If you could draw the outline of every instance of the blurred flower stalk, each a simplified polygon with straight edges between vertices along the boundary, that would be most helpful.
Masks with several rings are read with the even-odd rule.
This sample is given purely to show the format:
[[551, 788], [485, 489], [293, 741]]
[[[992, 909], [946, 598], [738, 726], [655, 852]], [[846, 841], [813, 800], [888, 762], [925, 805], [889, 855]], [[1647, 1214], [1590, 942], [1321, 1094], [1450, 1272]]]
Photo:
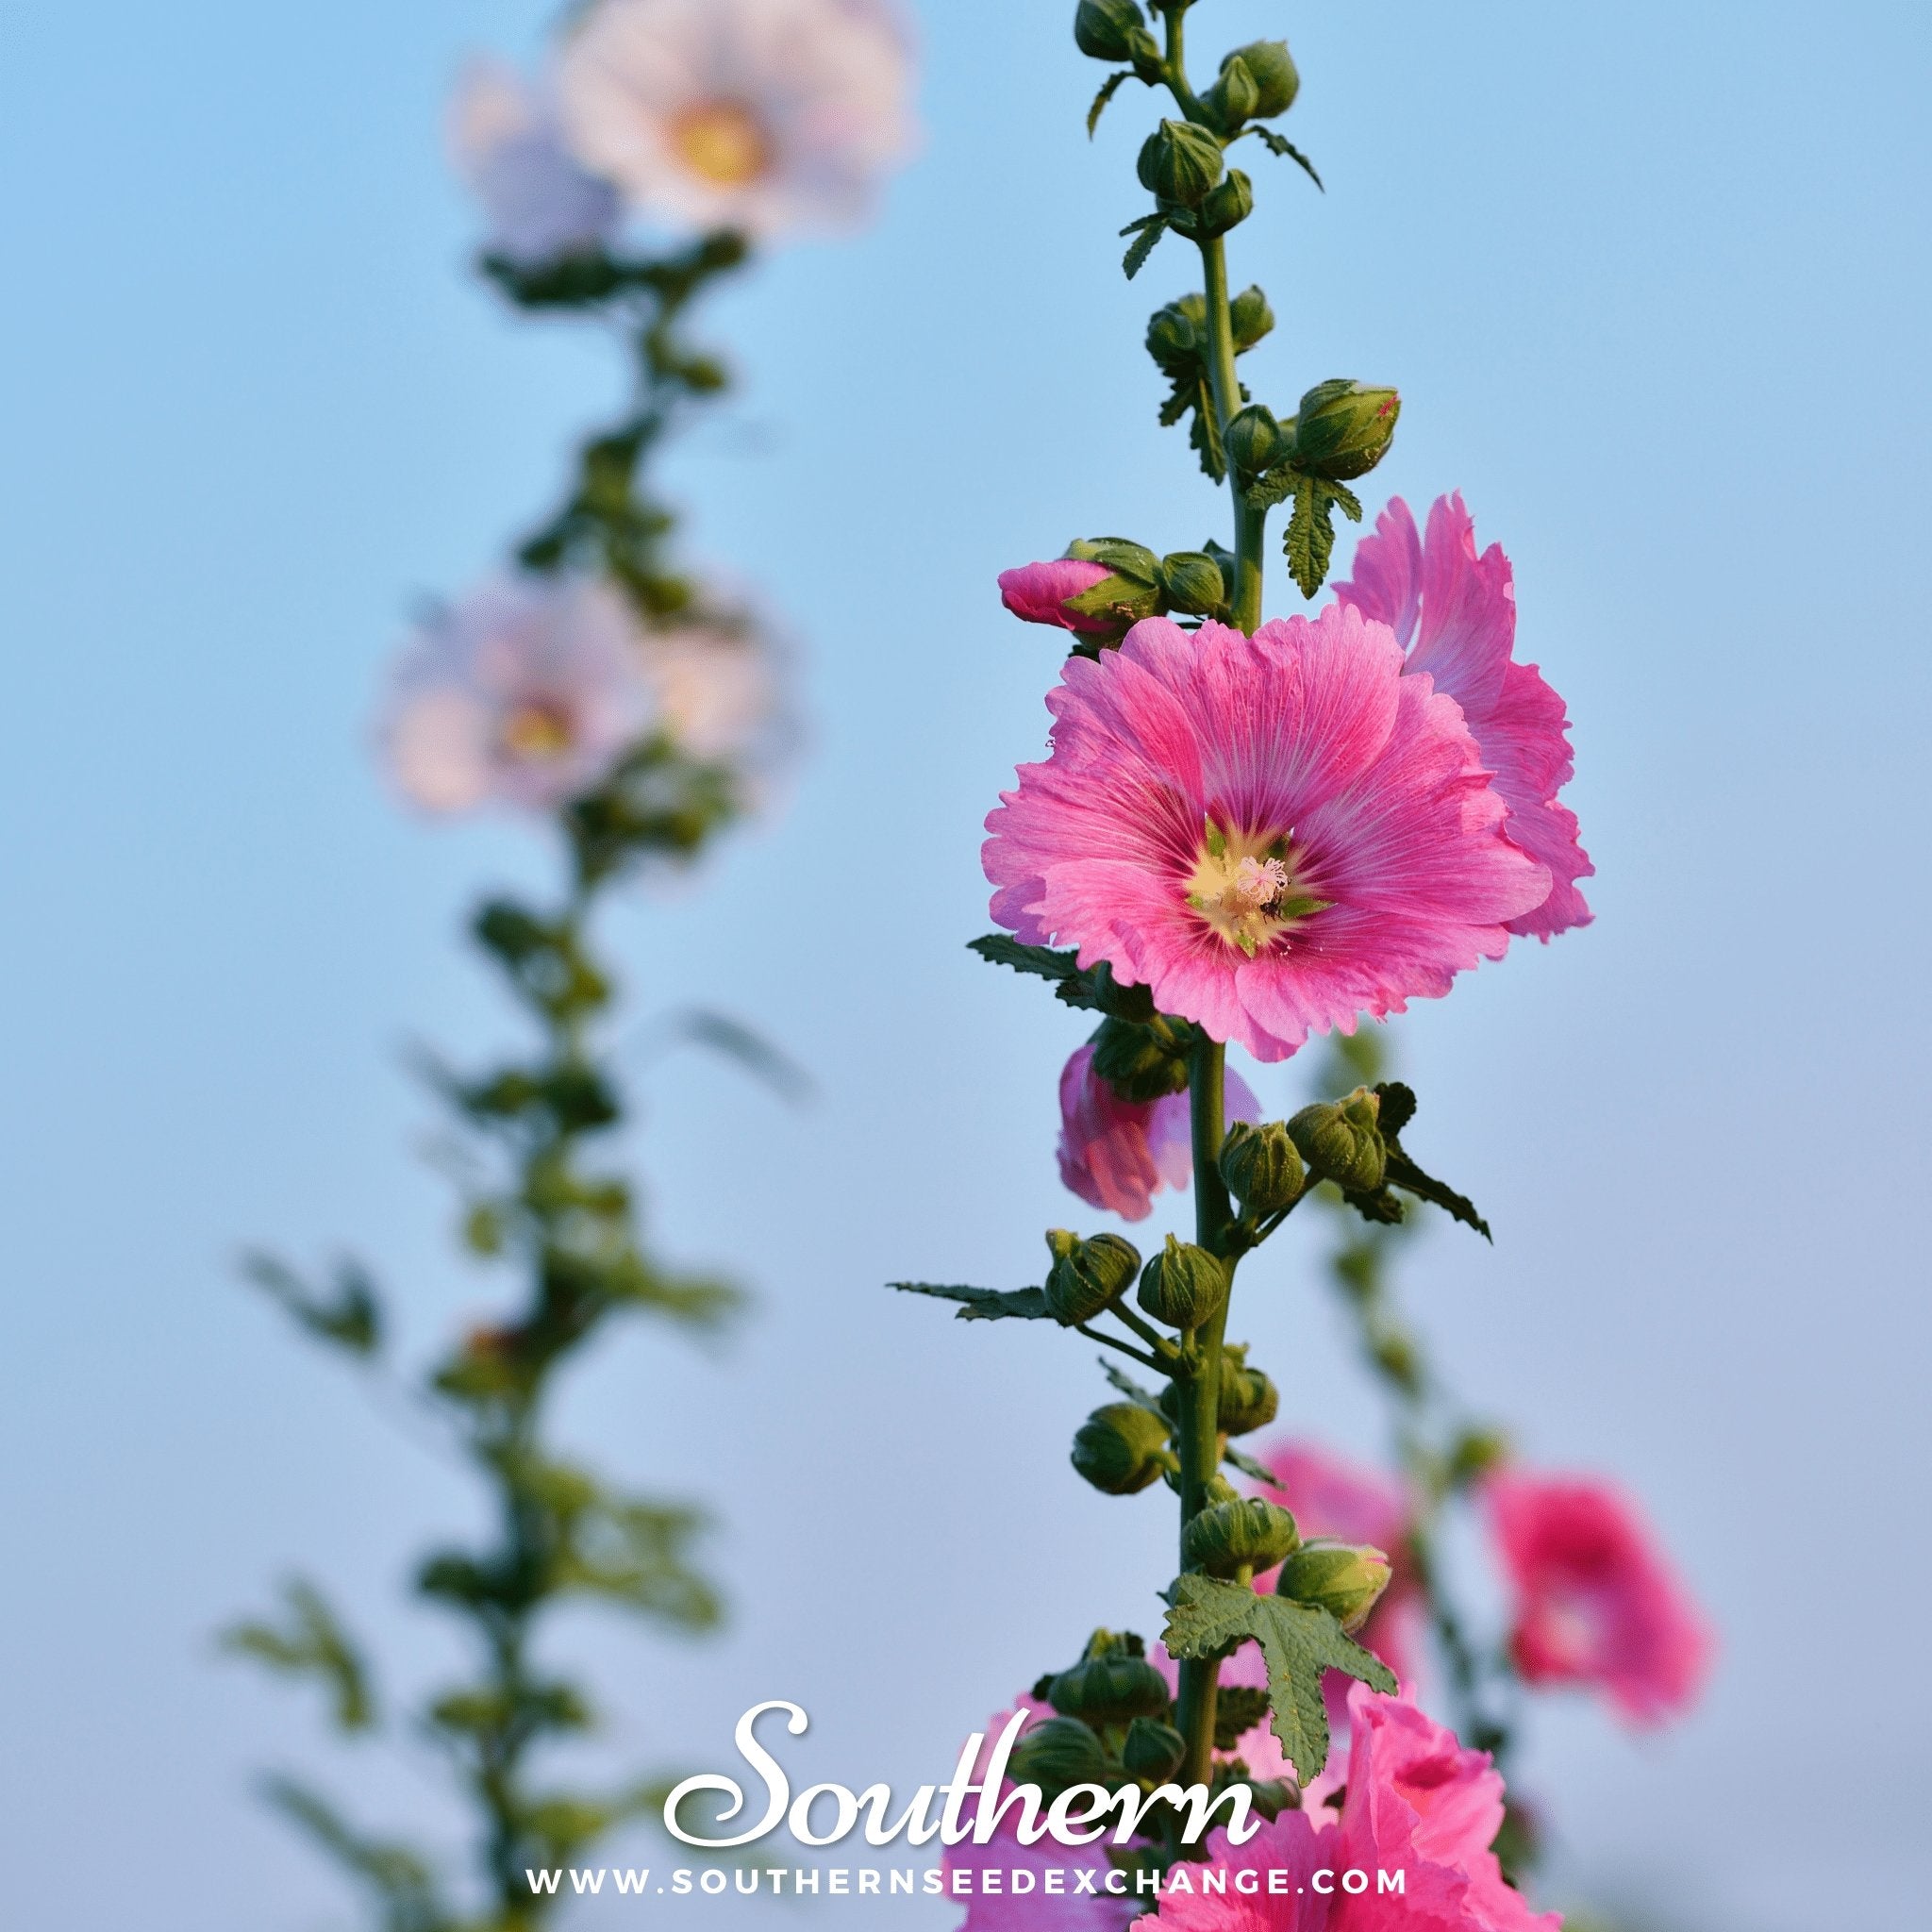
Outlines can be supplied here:
[[[535, 78], [492, 59], [468, 69], [448, 117], [452, 157], [490, 225], [480, 270], [521, 312], [603, 324], [623, 346], [633, 391], [620, 417], [581, 442], [563, 499], [485, 580], [421, 619], [399, 658], [378, 724], [383, 761], [401, 797], [430, 815], [503, 808], [549, 833], [563, 874], [547, 903], [494, 895], [476, 910], [471, 934], [524, 1019], [528, 1045], [484, 1068], [426, 1070], [455, 1126], [445, 1162], [458, 1181], [462, 1247], [513, 1286], [502, 1310], [454, 1340], [413, 1391], [490, 1497], [486, 1530], [426, 1554], [415, 1588], [469, 1635], [468, 1664], [400, 1724], [324, 1592], [296, 1579], [277, 1613], [229, 1629], [230, 1649], [325, 1686], [339, 1728], [428, 1740], [470, 1821], [468, 1847], [437, 1854], [356, 1821], [308, 1784], [276, 1777], [270, 1792], [358, 1886], [383, 1932], [528, 1932], [555, 1916], [558, 1899], [532, 1890], [525, 1871], [575, 1863], [607, 1834], [661, 1805], [663, 1777], [586, 1791], [561, 1779], [552, 1751], [599, 1721], [591, 1690], [546, 1654], [544, 1626], [560, 1604], [594, 1599], [680, 1633], [715, 1624], [720, 1597], [692, 1564], [702, 1508], [617, 1485], [563, 1452], [548, 1432], [558, 1376], [612, 1324], [639, 1315], [701, 1333], [727, 1319], [741, 1299], [730, 1284], [667, 1265], [641, 1230], [634, 1184], [603, 1148], [626, 1113], [611, 1043], [623, 1002], [618, 975], [595, 947], [596, 915], [608, 895], [692, 860], [762, 804], [794, 737], [782, 648], [754, 600], [687, 562], [652, 468], [670, 437], [729, 388], [727, 367], [686, 334], [693, 308], [758, 246], [860, 225], [883, 175], [910, 148], [908, 42], [888, 0], [593, 0], [568, 9]], [[316, 1283], [272, 1257], [253, 1257], [251, 1275], [313, 1338], [385, 1375], [389, 1321], [372, 1277], [352, 1263]], [[690, 1030], [769, 1068], [784, 1064], [731, 1022], [701, 1014]]]

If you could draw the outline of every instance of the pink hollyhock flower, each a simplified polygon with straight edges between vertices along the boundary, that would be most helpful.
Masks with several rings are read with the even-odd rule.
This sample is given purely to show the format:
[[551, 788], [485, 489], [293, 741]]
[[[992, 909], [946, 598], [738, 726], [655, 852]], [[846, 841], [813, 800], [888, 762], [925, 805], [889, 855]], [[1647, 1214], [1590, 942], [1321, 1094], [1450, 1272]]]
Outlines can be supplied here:
[[565, 129], [578, 156], [645, 214], [692, 227], [739, 229], [760, 239], [791, 230], [848, 227], [867, 213], [877, 176], [908, 155], [914, 141], [909, 109], [910, 57], [899, 11], [884, 0], [591, 0], [567, 27], [559, 60], [559, 88]]
[[[1185, 1091], [1144, 1104], [1121, 1100], [1110, 1085], [1092, 1071], [1093, 1046], [1090, 1043], [1074, 1051], [1058, 1081], [1062, 1125], [1058, 1153], [1062, 1182], [1083, 1201], [1137, 1222], [1150, 1213], [1152, 1195], [1165, 1185], [1180, 1191], [1191, 1181], [1192, 1157], [1189, 1096]], [[1239, 1074], [1228, 1069], [1224, 1077], [1225, 1121], [1260, 1122], [1260, 1105]]]
[[1075, 946], [1083, 968], [1106, 959], [1124, 984], [1147, 984], [1157, 1004], [1269, 1061], [1291, 1055], [1313, 1030], [1352, 1029], [1362, 1012], [1377, 1017], [1447, 991], [1457, 973], [1506, 951], [1508, 924], [1548, 897], [1550, 873], [1505, 837], [1506, 804], [1491, 787], [1460, 708], [1422, 675], [1407, 676], [1393, 632], [1347, 607], [1330, 606], [1317, 617], [1271, 622], [1253, 637], [1210, 621], [1191, 634], [1164, 619], [1144, 620], [1097, 660], [1072, 659], [1047, 702], [1056, 718], [1049, 760], [1024, 768], [989, 820], [983, 857], [995, 920], [1030, 944]]
[[[1341, 1811], [1326, 1805], [1284, 1812], [1241, 1848], [1214, 1834], [1215, 1861], [1208, 1868], [1181, 1868], [1191, 1890], [1170, 1890], [1141, 1926], [1191, 1932], [1559, 1932], [1558, 1915], [1537, 1913], [1505, 1880], [1491, 1846], [1503, 1819], [1505, 1789], [1487, 1754], [1468, 1750], [1418, 1708], [1409, 1694], [1385, 1698], [1356, 1685], [1350, 1695], [1350, 1743]], [[1267, 1874], [1276, 1868], [1288, 1871], [1287, 1890], [1270, 1894]], [[1343, 1875], [1357, 1871], [1369, 1875], [1365, 1890], [1348, 1892]], [[1402, 1891], [1383, 1891], [1378, 1874], [1402, 1874]], [[1226, 1891], [1208, 1890], [1204, 1879], [1224, 1873]], [[1241, 1890], [1242, 1873], [1255, 1873], [1253, 1892]]]
[[535, 268], [608, 243], [617, 228], [621, 206], [612, 185], [589, 173], [565, 150], [551, 100], [506, 62], [479, 58], [465, 68], [450, 106], [447, 139], [455, 167], [482, 204], [491, 225], [491, 249], [521, 268]]
[[654, 723], [654, 696], [640, 658], [638, 627], [624, 598], [603, 582], [586, 578], [519, 575], [493, 579], [420, 626], [398, 665], [380, 729], [394, 780], [410, 801], [434, 813], [457, 812], [492, 802], [539, 810], [553, 808], [595, 785]]
[[1031, 563], [1001, 573], [997, 580], [1003, 604], [1009, 612], [1026, 622], [1056, 626], [1079, 634], [1110, 635], [1121, 627], [1113, 618], [1087, 615], [1067, 608], [1067, 603], [1112, 575], [1105, 566], [1093, 561], [1069, 558]]
[[1536, 667], [1513, 660], [1516, 611], [1511, 566], [1499, 544], [1477, 556], [1472, 520], [1458, 493], [1437, 500], [1429, 513], [1425, 543], [1405, 501], [1393, 499], [1356, 551], [1353, 579], [1334, 586], [1339, 601], [1391, 627], [1407, 653], [1408, 672], [1426, 675], [1459, 705], [1508, 810], [1507, 837], [1552, 874], [1550, 894], [1541, 905], [1508, 922], [1511, 932], [1545, 940], [1592, 918], [1575, 881], [1595, 870], [1579, 843], [1577, 820], [1556, 797], [1574, 772], [1565, 706]]
[[1483, 1486], [1493, 1533], [1517, 1595], [1510, 1647], [1519, 1671], [1529, 1684], [1580, 1683], [1597, 1686], [1632, 1723], [1651, 1725], [1686, 1711], [1700, 1690], [1713, 1657], [1714, 1639], [1634, 1506], [1610, 1487], [1595, 1480], [1534, 1477], [1506, 1469], [1491, 1475]]

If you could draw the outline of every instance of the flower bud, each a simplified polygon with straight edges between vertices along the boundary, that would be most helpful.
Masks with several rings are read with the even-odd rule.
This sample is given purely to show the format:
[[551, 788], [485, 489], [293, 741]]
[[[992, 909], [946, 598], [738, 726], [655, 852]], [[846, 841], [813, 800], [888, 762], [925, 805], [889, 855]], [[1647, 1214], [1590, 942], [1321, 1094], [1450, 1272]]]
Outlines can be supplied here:
[[1009, 1774], [1017, 1783], [1037, 1785], [1049, 1799], [1078, 1784], [1108, 1784], [1113, 1767], [1098, 1736], [1088, 1724], [1074, 1717], [1058, 1716], [1035, 1725], [1019, 1739], [1008, 1761]]
[[1301, 1195], [1306, 1182], [1305, 1164], [1285, 1124], [1277, 1122], [1256, 1126], [1239, 1121], [1228, 1129], [1219, 1160], [1220, 1174], [1245, 1215], [1258, 1220], [1292, 1205]]
[[1161, 1417], [1135, 1403], [1117, 1403], [1096, 1409], [1075, 1433], [1071, 1459], [1078, 1474], [1104, 1493], [1119, 1495], [1137, 1493], [1158, 1478], [1166, 1463], [1169, 1430]]
[[1250, 179], [1244, 172], [1236, 168], [1201, 201], [1190, 232], [1195, 239], [1206, 240], [1225, 234], [1249, 217], [1253, 209], [1254, 202]]
[[1356, 1546], [1320, 1538], [1304, 1544], [1284, 1564], [1276, 1585], [1276, 1594], [1330, 1610], [1346, 1632], [1359, 1629], [1389, 1584], [1392, 1571], [1384, 1553], [1371, 1546]]
[[1051, 1680], [1046, 1695], [1056, 1711], [1095, 1724], [1124, 1722], [1140, 1716], [1165, 1717], [1170, 1708], [1170, 1692], [1161, 1673], [1144, 1658], [1115, 1649], [1090, 1656]]
[[1257, 477], [1291, 453], [1293, 442], [1265, 405], [1250, 404], [1235, 414], [1226, 430], [1225, 442], [1229, 460], [1238, 474], [1249, 478]]
[[1287, 111], [1299, 93], [1299, 75], [1286, 42], [1264, 41], [1246, 45], [1224, 58], [1223, 74], [1238, 60], [1248, 75], [1256, 92], [1256, 103], [1247, 109], [1247, 118], [1269, 119]]
[[1164, 557], [1159, 563], [1159, 585], [1168, 608], [1188, 614], [1208, 616], [1225, 607], [1228, 591], [1219, 563], [1204, 552], [1178, 552]]
[[1332, 380], [1318, 385], [1303, 396], [1296, 420], [1293, 451], [1298, 467], [1328, 480], [1347, 481], [1366, 474], [1379, 462], [1391, 443], [1401, 403], [1395, 390], [1371, 388], [1346, 380]]
[[1261, 1497], [1221, 1503], [1203, 1510], [1189, 1521], [1181, 1538], [1184, 1561], [1218, 1577], [1232, 1577], [1240, 1569], [1266, 1570], [1295, 1551], [1300, 1538], [1291, 1513]]
[[1235, 348], [1238, 354], [1250, 349], [1273, 330], [1275, 319], [1265, 295], [1258, 286], [1252, 286], [1232, 298], [1230, 305], [1230, 321]]
[[1261, 97], [1261, 89], [1241, 54], [1231, 54], [1224, 59], [1218, 78], [1202, 95], [1202, 104], [1217, 126], [1225, 134], [1233, 134], [1257, 112]]
[[1108, 1232], [1083, 1241], [1066, 1230], [1051, 1230], [1045, 1239], [1055, 1257], [1043, 1290], [1048, 1307], [1056, 1319], [1068, 1326], [1091, 1320], [1112, 1305], [1134, 1280], [1142, 1259], [1130, 1241]]
[[1128, 1728], [1122, 1754], [1124, 1766], [1131, 1776], [1156, 1784], [1167, 1781], [1178, 1768], [1186, 1752], [1186, 1740], [1180, 1732], [1156, 1718], [1137, 1715]]
[[1158, 611], [1158, 559], [1146, 547], [1120, 538], [1076, 540], [1066, 551], [1069, 559], [1099, 565], [1108, 574], [1064, 600], [1064, 611], [1080, 621], [1077, 627], [1086, 632], [1121, 637], [1139, 621]]
[[1279, 1409], [1279, 1392], [1264, 1372], [1246, 1366], [1244, 1347], [1230, 1347], [1224, 1354], [1219, 1381], [1217, 1424], [1219, 1431], [1229, 1436], [1244, 1435], [1274, 1421]]
[[[1205, 296], [1191, 293], [1162, 308], [1150, 318], [1145, 341], [1149, 353], [1165, 375], [1177, 379], [1195, 371], [1208, 342]], [[1236, 298], [1236, 308], [1250, 295], [1258, 295], [1258, 290], [1250, 290], [1245, 296]]]
[[1081, 0], [1076, 11], [1074, 35], [1080, 52], [1102, 61], [1141, 61], [1151, 56], [1158, 64], [1159, 54], [1137, 0]]
[[1229, 1283], [1223, 1261], [1199, 1246], [1180, 1242], [1171, 1234], [1162, 1252], [1150, 1258], [1141, 1273], [1138, 1293], [1140, 1307], [1158, 1321], [1178, 1329], [1191, 1329], [1212, 1315], [1225, 1300]]
[[1290, 1137], [1317, 1177], [1333, 1181], [1350, 1192], [1374, 1192], [1384, 1181], [1386, 1152], [1379, 1127], [1379, 1097], [1368, 1089], [1359, 1089], [1341, 1102], [1314, 1104], [1298, 1111], [1287, 1124]]
[[1164, 120], [1141, 148], [1137, 167], [1140, 182], [1162, 203], [1189, 208], [1196, 208], [1223, 177], [1224, 163], [1222, 146], [1210, 132], [1191, 123]]
[[1189, 1081], [1189, 1063], [1154, 1027], [1110, 1018], [1104, 1020], [1093, 1038], [1092, 1071], [1108, 1084], [1122, 1100], [1144, 1105], [1185, 1090]]

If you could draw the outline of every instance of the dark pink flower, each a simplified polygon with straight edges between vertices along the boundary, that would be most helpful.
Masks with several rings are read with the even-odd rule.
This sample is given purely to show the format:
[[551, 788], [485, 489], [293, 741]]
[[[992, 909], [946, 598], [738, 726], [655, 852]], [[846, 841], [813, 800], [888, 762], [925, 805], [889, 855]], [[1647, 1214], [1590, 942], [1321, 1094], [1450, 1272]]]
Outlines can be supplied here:
[[1574, 772], [1564, 703], [1534, 666], [1513, 660], [1516, 611], [1511, 564], [1498, 544], [1478, 556], [1471, 518], [1458, 493], [1437, 500], [1429, 513], [1425, 543], [1405, 501], [1393, 499], [1356, 551], [1353, 578], [1334, 586], [1339, 601], [1389, 626], [1407, 654], [1407, 670], [1427, 675], [1460, 707], [1497, 790], [1509, 808], [1507, 836], [1551, 873], [1552, 888], [1542, 904], [1508, 922], [1510, 932], [1545, 940], [1592, 917], [1574, 881], [1594, 872], [1579, 842], [1576, 818], [1556, 796]]
[[1003, 604], [1009, 612], [1026, 622], [1058, 626], [1078, 634], [1113, 635], [1122, 628], [1118, 620], [1110, 616], [1089, 616], [1067, 609], [1067, 602], [1112, 575], [1105, 566], [1091, 560], [1063, 558], [1036, 562], [1004, 572], [997, 577]]
[[1447, 991], [1457, 974], [1507, 950], [1508, 925], [1549, 896], [1550, 873], [1504, 836], [1507, 805], [1492, 788], [1459, 708], [1421, 675], [1407, 676], [1393, 632], [1350, 608], [1329, 606], [1316, 618], [1271, 622], [1253, 637], [1210, 621], [1192, 634], [1161, 618], [1139, 623], [1118, 650], [1071, 661], [1047, 701], [1056, 720], [1049, 760], [1024, 768], [989, 820], [983, 857], [995, 920], [1030, 944], [1075, 946], [1083, 968], [1106, 959], [1123, 984], [1147, 984], [1157, 1004], [1269, 1061], [1291, 1055], [1313, 1030], [1343, 1029]]
[[[1324, 1805], [1287, 1811], [1239, 1849], [1214, 1835], [1215, 1861], [1206, 1872], [1227, 1874], [1225, 1891], [1208, 1890], [1201, 1867], [1188, 1873], [1189, 1893], [1171, 1890], [1141, 1926], [1192, 1932], [1558, 1932], [1557, 1915], [1537, 1913], [1505, 1880], [1491, 1846], [1503, 1819], [1504, 1787], [1487, 1754], [1470, 1751], [1418, 1708], [1410, 1696], [1382, 1697], [1357, 1685], [1349, 1695], [1350, 1742], [1341, 1813]], [[1271, 1894], [1266, 1874], [1277, 1868], [1290, 1874], [1284, 1890]], [[1346, 1874], [1367, 1874], [1364, 1889], [1351, 1892]], [[1256, 1874], [1252, 1893], [1240, 1890], [1243, 1872]]]
[[1505, 1469], [1490, 1477], [1483, 1488], [1493, 1533], [1517, 1595], [1510, 1646], [1517, 1667], [1529, 1684], [1578, 1683], [1595, 1686], [1633, 1723], [1651, 1725], [1686, 1710], [1700, 1690], [1713, 1657], [1714, 1641], [1700, 1612], [1676, 1577], [1636, 1507], [1610, 1487], [1597, 1480], [1536, 1477]]
[[[1191, 1183], [1192, 1161], [1189, 1096], [1185, 1091], [1145, 1104], [1123, 1101], [1108, 1082], [1092, 1072], [1093, 1045], [1078, 1048], [1064, 1067], [1058, 1087], [1062, 1124], [1058, 1154], [1062, 1182], [1085, 1202], [1134, 1221], [1149, 1215], [1152, 1195], [1165, 1185], [1180, 1191]], [[1260, 1103], [1231, 1068], [1224, 1078], [1225, 1119], [1257, 1123], [1261, 1118]]]

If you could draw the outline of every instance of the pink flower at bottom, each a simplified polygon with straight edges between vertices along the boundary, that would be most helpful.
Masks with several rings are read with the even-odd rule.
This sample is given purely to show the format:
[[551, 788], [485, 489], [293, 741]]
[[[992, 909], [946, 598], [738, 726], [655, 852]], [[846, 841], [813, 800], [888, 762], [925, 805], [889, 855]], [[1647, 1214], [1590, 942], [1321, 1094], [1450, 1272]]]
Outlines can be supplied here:
[[[1186, 1091], [1145, 1104], [1122, 1100], [1107, 1081], [1092, 1071], [1093, 1045], [1078, 1048], [1066, 1064], [1058, 1084], [1062, 1128], [1057, 1154], [1062, 1183], [1086, 1203], [1136, 1222], [1150, 1214], [1152, 1195], [1164, 1185], [1178, 1190], [1188, 1187], [1192, 1173], [1190, 1101]], [[1224, 1077], [1225, 1120], [1258, 1123], [1261, 1106], [1238, 1074], [1228, 1069]]]
[[[1357, 1684], [1349, 1696], [1350, 1741], [1341, 1814], [1326, 1806], [1286, 1811], [1241, 1848], [1228, 1845], [1224, 1832], [1209, 1840], [1216, 1856], [1208, 1868], [1175, 1868], [1192, 1890], [1164, 1894], [1158, 1912], [1138, 1922], [1145, 1932], [1558, 1932], [1558, 1915], [1537, 1913], [1505, 1880], [1491, 1846], [1504, 1817], [1504, 1787], [1487, 1754], [1467, 1750], [1415, 1705], [1410, 1694], [1384, 1698]], [[1270, 1894], [1268, 1874], [1278, 1868], [1288, 1874], [1284, 1891]], [[1204, 1876], [1225, 1874], [1225, 1892], [1203, 1890]], [[1346, 1874], [1366, 1873], [1365, 1889], [1350, 1892]], [[1383, 1876], [1400, 1874], [1402, 1890], [1384, 1890]], [[1241, 1891], [1244, 1873], [1256, 1890]]]
[[1105, 566], [1091, 560], [1061, 558], [1032, 563], [1001, 573], [997, 580], [1005, 608], [1024, 622], [1056, 626], [1079, 634], [1113, 635], [1121, 629], [1120, 623], [1108, 616], [1087, 616], [1067, 608], [1068, 601], [1105, 580], [1111, 574]]
[[1649, 1725], [1681, 1714], [1694, 1701], [1708, 1673], [1715, 1646], [1707, 1624], [1665, 1558], [1635, 1506], [1609, 1486], [1592, 1479], [1535, 1477], [1505, 1469], [1488, 1478], [1483, 1490], [1495, 1540], [1517, 1593], [1510, 1646], [1517, 1667], [1531, 1685], [1575, 1683], [1599, 1687], [1631, 1723]]

